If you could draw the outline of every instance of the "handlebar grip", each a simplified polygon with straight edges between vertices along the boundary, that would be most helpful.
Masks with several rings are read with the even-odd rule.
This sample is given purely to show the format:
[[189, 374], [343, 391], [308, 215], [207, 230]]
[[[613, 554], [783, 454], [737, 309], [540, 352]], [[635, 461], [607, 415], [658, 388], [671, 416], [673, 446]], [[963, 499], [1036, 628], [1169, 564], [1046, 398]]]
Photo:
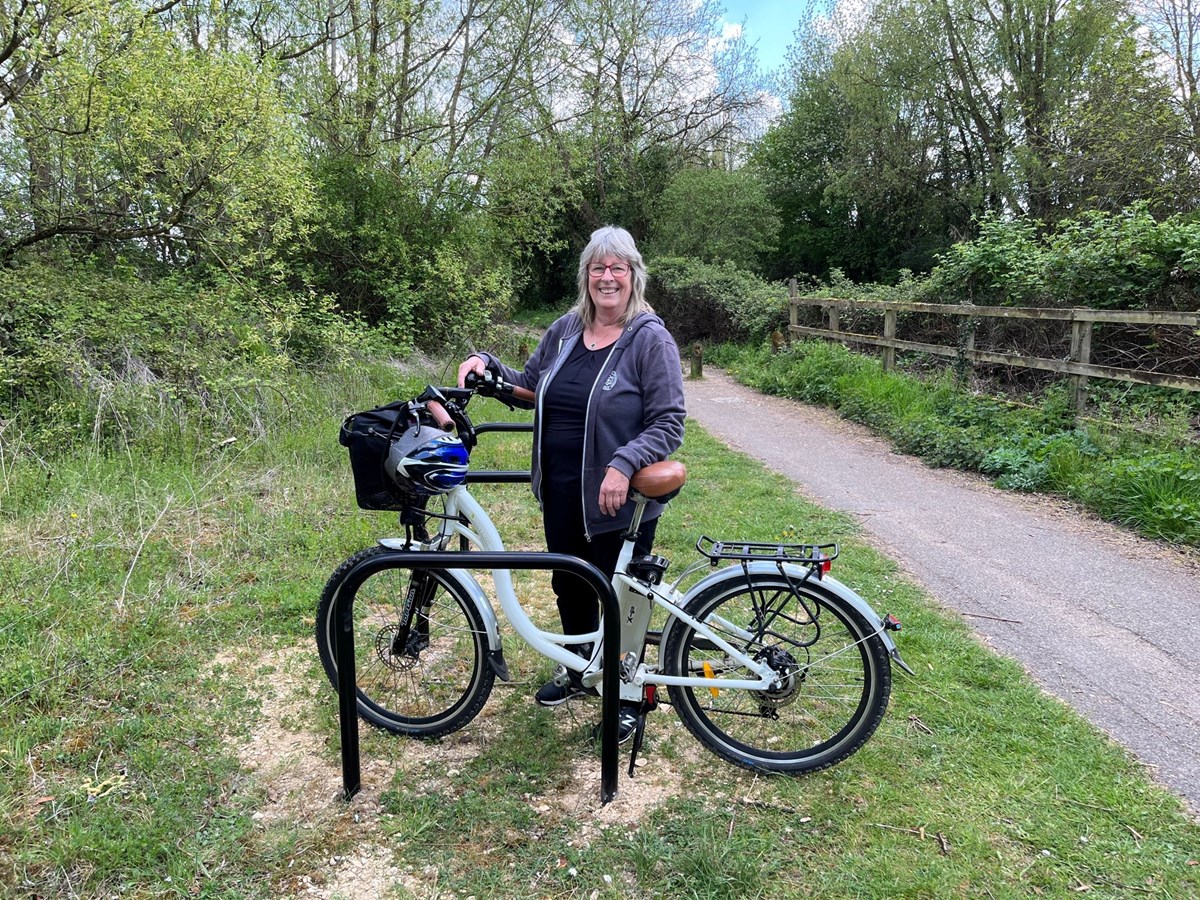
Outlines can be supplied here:
[[425, 405], [426, 409], [429, 413], [436, 425], [444, 431], [450, 432], [455, 429], [454, 421], [441, 403], [435, 400], [428, 400]]
[[481, 375], [471, 371], [465, 376], [464, 383], [467, 388], [475, 390], [486, 396], [501, 398], [510, 397], [522, 402], [534, 404], [536, 397], [535, 393], [528, 389], [520, 387], [504, 381], [498, 376], [489, 371]]

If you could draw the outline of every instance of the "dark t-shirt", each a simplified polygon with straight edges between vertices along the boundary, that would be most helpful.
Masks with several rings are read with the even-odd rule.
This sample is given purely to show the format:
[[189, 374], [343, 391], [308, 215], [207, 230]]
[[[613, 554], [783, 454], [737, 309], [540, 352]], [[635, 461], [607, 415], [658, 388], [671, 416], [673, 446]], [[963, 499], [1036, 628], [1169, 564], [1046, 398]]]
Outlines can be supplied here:
[[542, 443], [543, 481], [557, 493], [564, 490], [579, 491], [581, 483], [585, 417], [589, 395], [611, 347], [589, 350], [580, 339], [548, 386], [543, 400]]

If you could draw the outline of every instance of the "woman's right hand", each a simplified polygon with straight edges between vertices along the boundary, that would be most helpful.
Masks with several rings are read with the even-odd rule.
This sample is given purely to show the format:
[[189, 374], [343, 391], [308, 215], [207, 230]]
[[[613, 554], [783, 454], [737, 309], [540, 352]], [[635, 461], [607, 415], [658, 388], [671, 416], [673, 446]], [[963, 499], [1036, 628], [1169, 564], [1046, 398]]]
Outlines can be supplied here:
[[474, 373], [480, 377], [486, 372], [486, 365], [484, 360], [477, 355], [471, 355], [461, 364], [458, 370], [458, 387], [465, 387], [466, 376], [470, 373]]

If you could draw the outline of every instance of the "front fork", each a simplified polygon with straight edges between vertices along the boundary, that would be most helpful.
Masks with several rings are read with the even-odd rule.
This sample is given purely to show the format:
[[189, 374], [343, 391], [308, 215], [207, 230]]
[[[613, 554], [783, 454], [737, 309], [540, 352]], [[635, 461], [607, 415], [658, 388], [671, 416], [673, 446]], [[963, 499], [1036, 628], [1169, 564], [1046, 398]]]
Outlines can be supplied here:
[[425, 570], [415, 570], [412, 575], [401, 611], [400, 620], [390, 648], [393, 656], [414, 658], [429, 644], [429, 606], [436, 583], [435, 578]]

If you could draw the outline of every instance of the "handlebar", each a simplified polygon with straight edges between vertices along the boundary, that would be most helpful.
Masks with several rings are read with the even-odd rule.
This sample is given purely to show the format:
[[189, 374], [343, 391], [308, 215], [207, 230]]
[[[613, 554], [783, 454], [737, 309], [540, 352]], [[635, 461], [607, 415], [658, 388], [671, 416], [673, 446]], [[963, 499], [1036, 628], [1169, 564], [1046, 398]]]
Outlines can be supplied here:
[[470, 453], [477, 442], [477, 432], [465, 408], [473, 394], [493, 397], [511, 408], [515, 408], [519, 404], [532, 407], [535, 399], [533, 392], [504, 381], [498, 374], [486, 371], [482, 377], [472, 372], [465, 378], [466, 386], [462, 388], [427, 386], [423, 392], [409, 403], [410, 413], [413, 421], [431, 424], [445, 432], [456, 432]]
[[522, 387], [506, 382], [497, 374], [489, 370], [485, 370], [483, 376], [473, 372], [468, 373], [465, 379], [465, 387], [484, 396], [493, 397], [511, 406], [513, 400], [531, 405], [536, 401], [534, 392]]

